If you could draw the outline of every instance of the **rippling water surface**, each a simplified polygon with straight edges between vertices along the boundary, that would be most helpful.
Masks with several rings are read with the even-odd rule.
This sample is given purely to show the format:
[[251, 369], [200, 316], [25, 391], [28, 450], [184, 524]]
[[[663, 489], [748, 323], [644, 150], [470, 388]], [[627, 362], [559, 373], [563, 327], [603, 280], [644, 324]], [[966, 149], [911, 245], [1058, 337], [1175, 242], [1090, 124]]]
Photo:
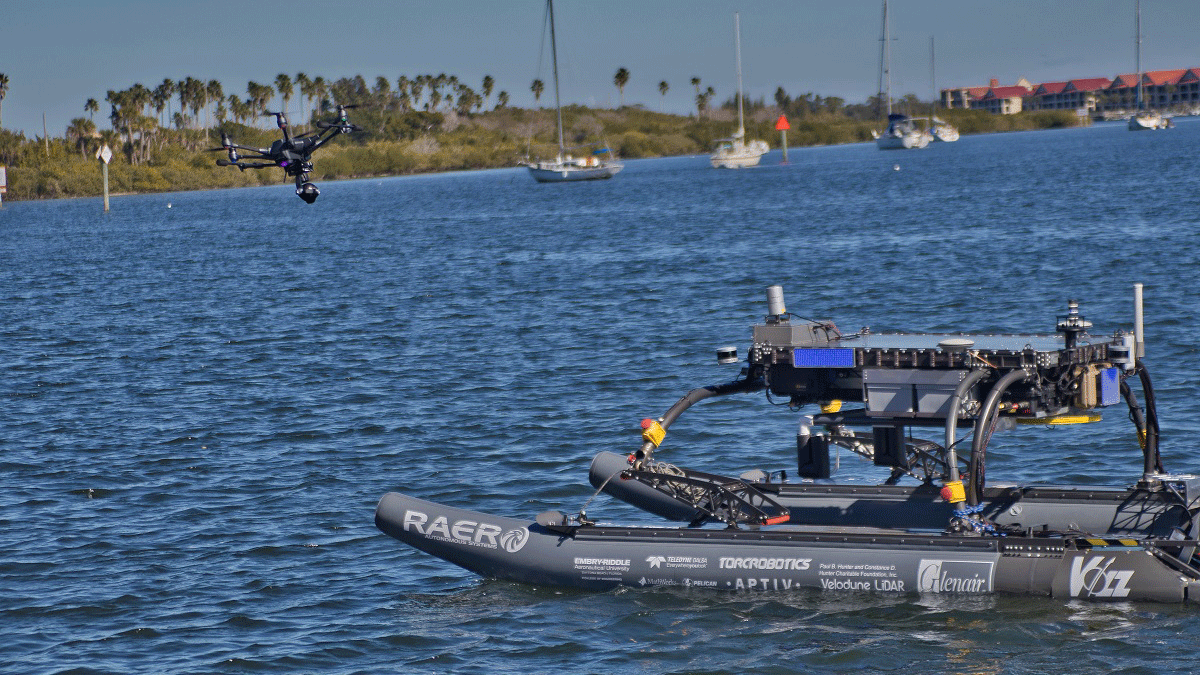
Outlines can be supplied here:
[[[765, 287], [782, 284], [792, 313], [881, 330], [1050, 332], [1071, 297], [1102, 334], [1132, 326], [1132, 283], [1146, 283], [1148, 359], [1159, 396], [1164, 460], [1172, 471], [1200, 471], [1193, 440], [1200, 431], [1195, 308], [1200, 277], [1200, 121], [1184, 120], [1172, 131], [1134, 134], [1120, 126], [971, 137], [917, 152], [882, 153], [870, 145], [791, 150], [789, 166], [774, 151], [753, 171], [712, 171], [705, 156], [631, 162], [614, 181], [540, 186], [519, 169], [323, 184], [319, 203], [307, 207], [285, 187], [113, 198], [108, 215], [97, 200], [4, 204], [0, 214], [0, 356], [4, 365], [0, 516], [7, 542], [0, 561], [0, 671], [16, 673], [739, 672], [1191, 672], [1200, 642], [1200, 610], [1182, 605], [1075, 604], [1045, 598], [723, 594], [653, 590], [582, 593], [488, 581], [401, 545], [373, 528], [373, 505], [389, 489], [506, 516], [577, 510], [593, 495], [585, 474], [595, 453], [636, 449], [640, 418], [658, 415], [691, 387], [732, 379], [734, 372], [715, 364], [714, 347], [749, 343], [749, 326], [765, 314]], [[794, 415], [755, 396], [705, 402], [679, 420], [659, 457], [696, 469], [731, 473], [754, 467], [787, 469], [794, 460]], [[1134, 481], [1142, 462], [1121, 411], [1083, 430], [1021, 429], [995, 438], [989, 477], [1076, 483]], [[601, 496], [588, 513], [609, 522], [648, 522], [649, 515]], [[870, 468], [843, 456], [849, 478], [874, 476]]]

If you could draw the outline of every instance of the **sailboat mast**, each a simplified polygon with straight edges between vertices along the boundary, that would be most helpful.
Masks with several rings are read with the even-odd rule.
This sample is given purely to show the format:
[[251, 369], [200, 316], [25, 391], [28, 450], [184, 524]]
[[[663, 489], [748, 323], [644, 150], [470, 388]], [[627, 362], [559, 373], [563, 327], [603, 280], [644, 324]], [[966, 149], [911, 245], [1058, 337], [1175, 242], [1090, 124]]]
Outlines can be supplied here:
[[888, 13], [888, 5], [887, 0], [883, 1], [883, 39], [884, 69], [886, 88], [886, 108], [889, 119], [892, 113], [891, 85], [890, 62], [890, 35]]
[[[931, 89], [932, 102], [931, 107], [931, 118], [935, 117], [939, 99], [936, 84], [936, 68], [935, 45], [935, 38], [932, 34], [930, 37], [930, 67]], [[933, 120], [931, 119], [930, 124], [932, 129]]]
[[739, 126], [739, 135], [744, 135], [743, 110], [742, 85], [742, 74], [740, 56], [740, 20], [739, 13], [735, 13], [735, 56], [737, 79], [738, 112]]
[[552, 49], [552, 60], [554, 80], [555, 97], [557, 117], [557, 122], [559, 157], [561, 158], [565, 153], [560, 99], [559, 90], [559, 80], [557, 64], [557, 54], [555, 36], [555, 30], [552, 0], [547, 0], [550, 25], [550, 30]]
[[1141, 34], [1140, 25], [1140, 0], [1136, 1], [1136, 44], [1135, 53], [1138, 83], [1136, 97], [1137, 95], [1137, 108], [1140, 112], [1143, 106], [1142, 74], [1141, 70], [1140, 61]]

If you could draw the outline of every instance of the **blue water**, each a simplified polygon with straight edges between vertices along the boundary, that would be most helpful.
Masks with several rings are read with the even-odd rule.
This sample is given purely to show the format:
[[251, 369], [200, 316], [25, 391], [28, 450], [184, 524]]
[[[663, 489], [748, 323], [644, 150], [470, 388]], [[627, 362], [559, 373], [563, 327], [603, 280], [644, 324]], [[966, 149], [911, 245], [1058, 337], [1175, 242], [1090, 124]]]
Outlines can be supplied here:
[[[1174, 472], [1199, 471], [1196, 290], [1200, 284], [1200, 121], [1182, 120], [1173, 131], [1134, 134], [1119, 126], [968, 137], [921, 151], [884, 153], [869, 145], [790, 150], [787, 166], [774, 151], [753, 171], [712, 171], [705, 156], [633, 161], [611, 182], [539, 186], [520, 169], [324, 183], [317, 204], [305, 206], [288, 187], [116, 197], [106, 215], [98, 199], [4, 204], [0, 212], [0, 361], [4, 366], [0, 451], [0, 673], [430, 673], [1191, 672], [1200, 643], [1200, 608], [1149, 604], [1085, 604], [1027, 597], [945, 598], [800, 592], [784, 595], [629, 590], [595, 594], [488, 581], [402, 545], [374, 529], [373, 506], [390, 489], [497, 514], [529, 517], [547, 508], [576, 512], [593, 495], [585, 474], [595, 453], [636, 449], [640, 418], [659, 415], [691, 387], [729, 380], [736, 372], [715, 363], [716, 346], [748, 346], [749, 326], [766, 314], [765, 287], [782, 284], [790, 312], [872, 330], [1051, 332], [1068, 299], [1077, 299], [1099, 335], [1132, 327], [1132, 283], [1145, 283], [1147, 357], [1159, 396], [1164, 463]], [[676, 422], [658, 457], [692, 468], [727, 473], [792, 467], [796, 416], [756, 395], [703, 402]], [[1127, 484], [1138, 477], [1141, 459], [1123, 411], [1109, 411], [1103, 422], [1080, 429], [1020, 428], [992, 440], [988, 479]], [[651, 516], [601, 495], [588, 506], [589, 515], [606, 522], [654, 522]], [[842, 457], [847, 480], [881, 480], [869, 464]]]

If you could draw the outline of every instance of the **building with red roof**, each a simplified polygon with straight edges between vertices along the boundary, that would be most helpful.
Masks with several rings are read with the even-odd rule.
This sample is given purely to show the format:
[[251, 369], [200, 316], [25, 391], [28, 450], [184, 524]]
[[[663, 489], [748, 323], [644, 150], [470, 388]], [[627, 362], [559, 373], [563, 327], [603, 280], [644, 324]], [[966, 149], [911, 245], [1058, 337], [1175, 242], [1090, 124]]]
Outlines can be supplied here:
[[973, 102], [983, 97], [990, 88], [986, 86], [978, 86], [976, 87], [964, 87], [945, 89], [941, 90], [942, 105], [947, 108], [971, 108]]
[[1033, 84], [1022, 78], [1014, 85], [1001, 87], [994, 77], [987, 87], [962, 87], [941, 89], [942, 104], [947, 108], [967, 108], [982, 109], [997, 114], [1012, 114], [1026, 110], [1074, 110], [1081, 114], [1118, 113], [1136, 108], [1138, 84], [1141, 83], [1144, 107], [1161, 110], [1173, 108], [1200, 109], [1200, 67], [1196, 68], [1149, 71], [1140, 74], [1121, 74], [1110, 80], [1102, 77]]
[[984, 95], [972, 103], [972, 108], [982, 109], [997, 114], [1014, 114], [1022, 111], [1025, 97], [1030, 96], [1036, 87], [1022, 78], [1016, 85], [1008, 86], [991, 86]]
[[1060, 82], [1043, 84], [1037, 88], [1029, 99], [1026, 108], [1032, 110], [1069, 110], [1095, 112], [1098, 106], [1100, 94], [1110, 86], [1111, 82], [1108, 78], [1084, 78]]

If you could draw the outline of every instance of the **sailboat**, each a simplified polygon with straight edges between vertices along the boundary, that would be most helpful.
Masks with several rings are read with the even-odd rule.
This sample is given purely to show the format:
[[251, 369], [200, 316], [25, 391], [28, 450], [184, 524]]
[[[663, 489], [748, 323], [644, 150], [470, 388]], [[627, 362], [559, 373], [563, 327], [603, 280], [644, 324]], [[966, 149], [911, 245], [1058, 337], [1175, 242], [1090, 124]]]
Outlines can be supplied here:
[[953, 142], [959, 140], [959, 133], [956, 127], [936, 116], [938, 94], [936, 86], [934, 37], [930, 35], [931, 57], [930, 67], [931, 73], [931, 87], [934, 101], [929, 128], [932, 134], [932, 140], [936, 142]]
[[735, 45], [737, 80], [738, 128], [731, 138], [717, 140], [711, 159], [712, 167], [717, 168], [735, 168], [752, 167], [758, 165], [762, 155], [769, 150], [768, 144], [761, 140], [753, 140], [747, 143], [744, 139], [745, 135], [743, 112], [742, 77], [740, 53], [740, 16], [735, 12]]
[[883, 133], [876, 136], [877, 145], [881, 150], [925, 148], [932, 139], [932, 135], [927, 131], [920, 129], [914, 120], [903, 114], [892, 112], [890, 61], [890, 38], [887, 0], [883, 1], [882, 71], [886, 84], [887, 127]]
[[574, 157], [568, 153], [564, 143], [562, 113], [560, 100], [553, 6], [552, 0], [547, 0], [547, 8], [550, 28], [557, 126], [558, 153], [556, 159], [533, 162], [526, 164], [533, 178], [539, 182], [561, 182], [605, 179], [610, 178], [619, 172], [624, 166], [615, 159], [610, 149], [601, 147], [593, 150], [585, 157]]
[[1128, 130], [1152, 130], [1168, 128], [1171, 124], [1170, 120], [1165, 118], [1160, 113], [1144, 110], [1142, 74], [1140, 62], [1141, 33], [1140, 26], [1140, 0], [1136, 4], [1136, 62], [1138, 83], [1137, 87], [1136, 112], [1128, 119]]

